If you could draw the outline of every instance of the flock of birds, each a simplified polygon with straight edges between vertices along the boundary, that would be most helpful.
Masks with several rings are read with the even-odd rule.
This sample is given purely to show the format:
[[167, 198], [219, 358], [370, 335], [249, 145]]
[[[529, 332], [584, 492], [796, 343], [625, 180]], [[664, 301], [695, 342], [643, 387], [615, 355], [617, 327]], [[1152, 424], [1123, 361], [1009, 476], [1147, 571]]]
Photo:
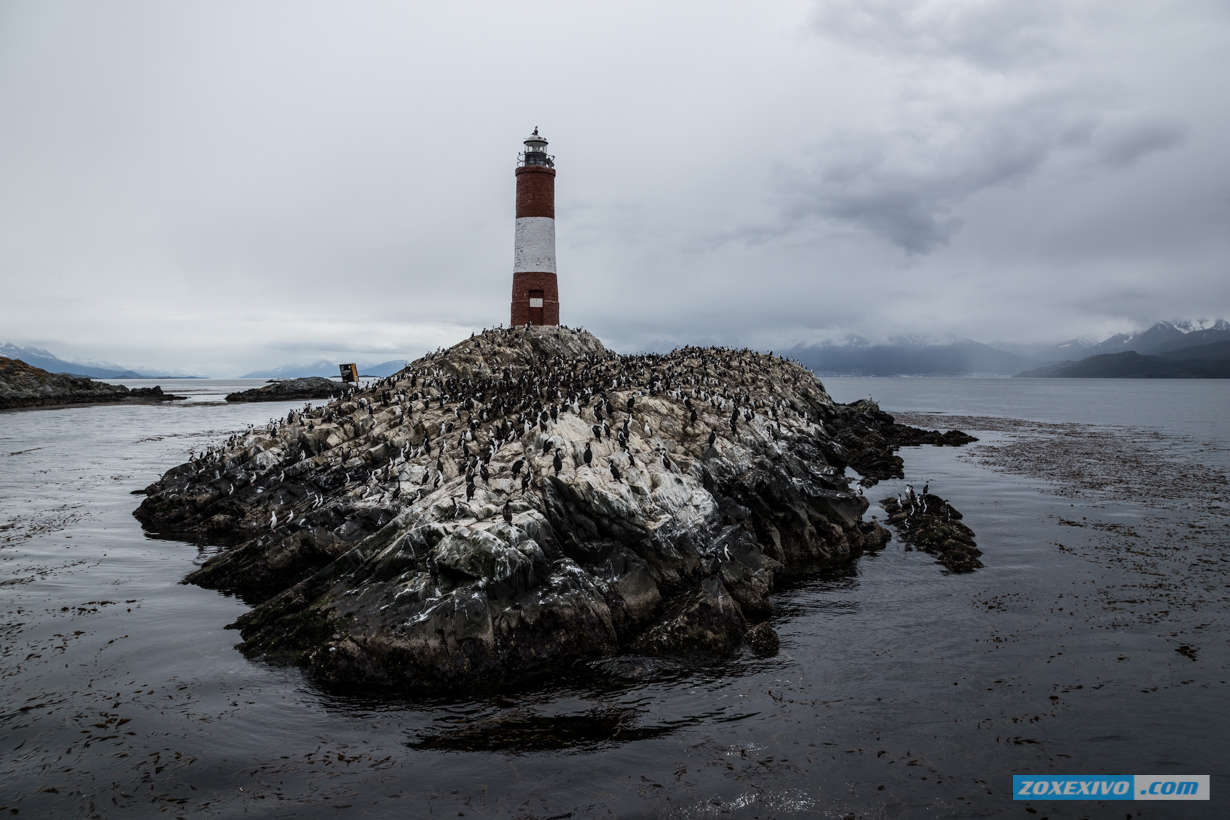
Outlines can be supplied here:
[[[930, 484], [929, 480], [923, 485], [922, 496], [917, 495], [912, 484], [907, 483], [904, 493], [896, 495], [898, 508], [905, 512], [907, 524], [917, 515], [926, 511], [924, 499], [930, 492]], [[951, 518], [951, 508], [949, 503], [945, 500], [940, 511], [940, 516], [944, 522], [949, 522]]]
[[[268, 527], [274, 529], [338, 496], [410, 504], [445, 487], [452, 496], [453, 515], [497, 476], [526, 494], [543, 475], [559, 475], [566, 465], [607, 471], [615, 483], [649, 459], [659, 459], [664, 470], [680, 471], [679, 459], [701, 456], [667, 449], [650, 423], [668, 416], [690, 437], [712, 448], [720, 437], [737, 440], [742, 426], [757, 423], [776, 440], [793, 434], [790, 430], [823, 428], [824, 420], [815, 413], [814, 377], [805, 368], [784, 358], [745, 349], [683, 347], [666, 354], [616, 355], [581, 331], [561, 327], [553, 330], [489, 329], [450, 349], [429, 354], [398, 373], [363, 387], [349, 387], [325, 405], [294, 410], [260, 428], [251, 427], [191, 457], [192, 470], [228, 497], [240, 489], [246, 502], [274, 499]], [[574, 434], [578, 425], [560, 426], [568, 414], [586, 423], [589, 435], [582, 451]], [[557, 352], [543, 357], [534, 337], [551, 335]], [[512, 521], [514, 500], [509, 493], [501, 510], [505, 521]], [[251, 458], [261, 448], [277, 458]]]

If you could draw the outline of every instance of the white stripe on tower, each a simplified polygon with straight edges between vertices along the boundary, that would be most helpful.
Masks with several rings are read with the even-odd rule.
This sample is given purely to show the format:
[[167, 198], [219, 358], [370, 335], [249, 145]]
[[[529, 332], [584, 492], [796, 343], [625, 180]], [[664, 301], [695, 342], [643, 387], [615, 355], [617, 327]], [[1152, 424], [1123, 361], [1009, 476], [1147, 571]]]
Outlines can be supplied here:
[[516, 219], [515, 230], [514, 273], [525, 272], [535, 272], [556, 273], [555, 244], [555, 220], [550, 217], [522, 217]]

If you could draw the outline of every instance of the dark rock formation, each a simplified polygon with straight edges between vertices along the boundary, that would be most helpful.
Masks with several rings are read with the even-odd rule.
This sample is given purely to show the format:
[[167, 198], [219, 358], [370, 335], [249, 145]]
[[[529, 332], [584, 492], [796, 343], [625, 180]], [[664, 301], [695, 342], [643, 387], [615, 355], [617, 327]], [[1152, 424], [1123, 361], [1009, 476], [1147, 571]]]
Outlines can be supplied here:
[[943, 433], [925, 430], [896, 423], [891, 415], [880, 410], [877, 404], [868, 399], [844, 406], [845, 421], [836, 432], [838, 442], [847, 450], [847, 463], [862, 476], [860, 483], [864, 486], [873, 486], [881, 480], [904, 477], [904, 460], [893, 452], [903, 446], [917, 446], [925, 444], [940, 446], [960, 446], [979, 440], [963, 432], [954, 430]]
[[228, 402], [257, 402], [332, 398], [339, 395], [346, 390], [346, 385], [321, 377], [306, 377], [275, 381], [262, 387], [229, 394], [224, 398]]
[[233, 543], [186, 580], [240, 594], [256, 607], [238, 619], [244, 653], [301, 664], [321, 683], [338, 686], [381, 685], [440, 691], [549, 670], [576, 659], [637, 652], [641, 657], [724, 654], [746, 642], [756, 653], [776, 652], [776, 635], [767, 623], [775, 578], [885, 545], [889, 532], [861, 518], [869, 503], [847, 485], [846, 465], [890, 465], [895, 424], [873, 404], [835, 405], [812, 373], [789, 361], [748, 351], [684, 348], [667, 355], [617, 356], [588, 333], [553, 327], [491, 331], [414, 363], [387, 380], [224, 443], [152, 484], [136, 516], [161, 534], [187, 533]]
[[973, 530], [961, 523], [962, 515], [946, 501], [937, 495], [929, 493], [903, 503], [896, 496], [882, 499], [881, 504], [888, 516], [888, 523], [896, 528], [905, 542], [936, 557], [939, 562], [953, 572], [969, 572], [984, 566], [978, 557], [983, 553], [976, 547]]
[[130, 389], [124, 386], [95, 381], [90, 378], [51, 373], [16, 359], [0, 357], [0, 410], [40, 407], [52, 407], [76, 404], [104, 404], [172, 401], [187, 398], [163, 393], [160, 386]]

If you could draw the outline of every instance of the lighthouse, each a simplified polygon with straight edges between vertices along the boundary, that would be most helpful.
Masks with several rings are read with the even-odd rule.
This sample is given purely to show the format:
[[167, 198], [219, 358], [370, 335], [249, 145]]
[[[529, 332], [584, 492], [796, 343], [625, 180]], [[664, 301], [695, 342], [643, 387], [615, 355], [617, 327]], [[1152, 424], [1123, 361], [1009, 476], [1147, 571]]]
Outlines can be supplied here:
[[555, 251], [554, 158], [546, 153], [548, 142], [535, 128], [532, 135], [524, 140], [525, 151], [520, 154], [516, 174], [516, 216], [511, 318], [511, 325], [559, 325], [559, 305]]

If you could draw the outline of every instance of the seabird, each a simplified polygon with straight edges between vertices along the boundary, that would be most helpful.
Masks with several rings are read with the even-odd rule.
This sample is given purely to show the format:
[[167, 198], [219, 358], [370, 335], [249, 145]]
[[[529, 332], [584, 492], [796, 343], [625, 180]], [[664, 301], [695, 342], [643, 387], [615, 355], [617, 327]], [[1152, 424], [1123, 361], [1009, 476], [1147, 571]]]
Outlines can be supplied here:
[[552, 463], [556, 477], [558, 476], [562, 468], [562, 458], [559, 450], [557, 449]]
[[621, 481], [621, 475], [614, 461], [609, 462], [610, 471], [612, 476], [615, 481]]
[[513, 514], [511, 508], [511, 502], [507, 500], [502, 511], [503, 518], [506, 523], [511, 523], [513, 519]]
[[711, 448], [715, 444], [717, 437], [716, 431], [711, 430], [710, 434], [708, 438], [708, 444]]
[[592, 461], [593, 456], [590, 444], [591, 443], [587, 442], [585, 448], [583, 455], [583, 460], [586, 466], [590, 466]]
[[524, 459], [517, 459], [512, 466], [512, 477], [516, 478], [524, 465]]

